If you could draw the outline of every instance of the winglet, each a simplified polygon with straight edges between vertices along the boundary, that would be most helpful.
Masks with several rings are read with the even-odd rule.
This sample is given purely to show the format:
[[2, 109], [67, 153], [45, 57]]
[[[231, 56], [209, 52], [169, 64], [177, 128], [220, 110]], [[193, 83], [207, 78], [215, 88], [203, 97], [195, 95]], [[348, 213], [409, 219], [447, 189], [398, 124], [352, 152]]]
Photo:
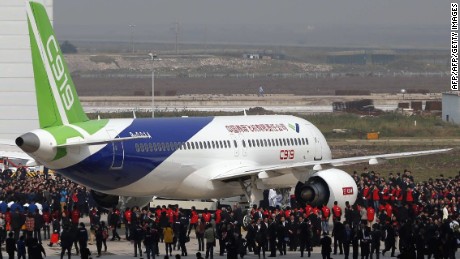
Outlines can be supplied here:
[[87, 121], [88, 119], [81, 105], [68, 69], [44, 6], [39, 3], [30, 1], [26, 3], [28, 19], [28, 24], [34, 74], [40, 127], [44, 128], [79, 122]]

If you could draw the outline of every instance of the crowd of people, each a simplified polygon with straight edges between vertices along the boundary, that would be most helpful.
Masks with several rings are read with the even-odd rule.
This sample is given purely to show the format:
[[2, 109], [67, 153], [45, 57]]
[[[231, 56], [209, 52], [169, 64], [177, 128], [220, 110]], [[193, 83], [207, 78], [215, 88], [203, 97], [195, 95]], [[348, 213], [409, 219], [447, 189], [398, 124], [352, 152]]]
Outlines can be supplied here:
[[[230, 258], [242, 258], [250, 252], [263, 257], [279, 257], [290, 251], [298, 251], [301, 257], [310, 256], [314, 246], [320, 246], [324, 258], [330, 258], [331, 253], [342, 254], [346, 258], [372, 258], [387, 254], [404, 258], [454, 258], [460, 238], [459, 221], [460, 175], [454, 178], [440, 177], [417, 183], [409, 171], [389, 175], [388, 179], [366, 169], [360, 175], [356, 172], [352, 175], [358, 186], [358, 200], [353, 204], [347, 203], [343, 209], [336, 203], [331, 208], [326, 205], [315, 207], [308, 205], [295, 205], [284, 208], [267, 208], [263, 206], [253, 206], [247, 214], [239, 207], [230, 208], [222, 207], [214, 211], [198, 211], [193, 207], [187, 211], [173, 205], [154, 208], [126, 208], [122, 211], [114, 207], [108, 214], [107, 221], [102, 220], [101, 212], [89, 193], [84, 187], [59, 177], [21, 177], [21, 173], [14, 177], [6, 170], [0, 174], [0, 242], [5, 241], [6, 251], [11, 259], [16, 253], [19, 259], [27, 254], [32, 258], [40, 258], [45, 255], [42, 243], [45, 239], [49, 246], [60, 245], [62, 259], [66, 253], [70, 259], [72, 248], [83, 258], [89, 258], [88, 244], [96, 244], [98, 258], [107, 250], [107, 242], [124, 239], [133, 242], [133, 256], [152, 258], [161, 255], [172, 256], [172, 250], [180, 251], [181, 256], [187, 256], [191, 233], [196, 239], [198, 252], [203, 252], [206, 258], [213, 258], [215, 253]], [[85, 225], [80, 219], [89, 215], [89, 224]], [[164, 243], [164, 250], [160, 248], [159, 243]]]

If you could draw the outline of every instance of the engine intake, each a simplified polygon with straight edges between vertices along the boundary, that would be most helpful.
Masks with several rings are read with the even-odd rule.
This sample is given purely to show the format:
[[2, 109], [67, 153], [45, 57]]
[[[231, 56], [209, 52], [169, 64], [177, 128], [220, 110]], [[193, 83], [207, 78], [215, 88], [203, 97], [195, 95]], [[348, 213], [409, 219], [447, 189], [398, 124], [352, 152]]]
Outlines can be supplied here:
[[298, 183], [295, 188], [295, 195], [296, 199], [299, 204], [309, 204], [314, 207], [319, 207], [325, 204], [329, 207], [333, 206], [334, 201], [337, 201], [339, 206], [344, 207], [347, 200], [351, 205], [356, 201], [357, 193], [357, 187], [353, 178], [347, 173], [341, 170], [334, 168], [320, 171], [313, 174], [305, 183], [299, 182]]
[[298, 202], [302, 204], [309, 204], [314, 207], [321, 206], [328, 203], [330, 195], [329, 189], [327, 184], [321, 177], [317, 176], [312, 176], [314, 177], [309, 178], [307, 182], [303, 185], [300, 181], [297, 185], [295, 190], [295, 194]]

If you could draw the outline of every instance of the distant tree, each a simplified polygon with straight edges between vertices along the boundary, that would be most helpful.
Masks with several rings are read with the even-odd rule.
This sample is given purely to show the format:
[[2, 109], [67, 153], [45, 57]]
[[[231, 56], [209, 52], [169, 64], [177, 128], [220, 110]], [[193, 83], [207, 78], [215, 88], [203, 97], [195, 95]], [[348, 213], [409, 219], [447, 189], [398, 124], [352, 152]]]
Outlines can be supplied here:
[[77, 53], [77, 48], [72, 44], [68, 41], [65, 41], [60, 45], [62, 53], [68, 54]]

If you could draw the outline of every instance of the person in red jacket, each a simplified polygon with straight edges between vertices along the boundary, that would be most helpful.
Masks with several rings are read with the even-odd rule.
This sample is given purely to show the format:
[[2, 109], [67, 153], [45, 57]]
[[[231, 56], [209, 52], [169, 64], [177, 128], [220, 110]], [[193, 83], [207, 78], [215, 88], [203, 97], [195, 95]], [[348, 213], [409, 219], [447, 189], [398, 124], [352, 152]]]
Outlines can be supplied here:
[[305, 208], [305, 218], [307, 218], [311, 214], [313, 209], [311, 205], [307, 204]]
[[342, 211], [342, 210], [339, 205], [338, 207], [338, 202], [336, 201], [334, 201], [334, 205], [332, 209], [333, 213], [333, 220], [334, 222], [339, 221], [341, 221]]
[[381, 194], [382, 194], [382, 200], [387, 203], [388, 201], [389, 203], [390, 197], [390, 193], [391, 195], [390, 189], [386, 183], [384, 183], [383, 186]]
[[199, 217], [197, 212], [195, 206], [192, 206], [191, 209], [190, 221], [189, 228], [187, 236], [190, 236], [190, 233], [192, 229], [192, 227], [195, 231], [196, 229]]
[[50, 239], [50, 229], [51, 219], [51, 215], [49, 211], [49, 209], [44, 209], [42, 213], [43, 223], [44, 239]]
[[392, 205], [389, 203], [388, 202], [385, 206], [385, 209], [387, 213], [387, 215], [390, 219], [392, 217], [393, 209]]
[[368, 205], [368, 203], [371, 197], [370, 193], [370, 189], [367, 184], [365, 184], [363, 190], [362, 189], [363, 200], [364, 206], [367, 207]]
[[401, 202], [403, 198], [402, 193], [402, 191], [399, 185], [397, 185], [395, 189], [393, 189], [392, 194], [392, 198], [394, 201], [394, 205], [395, 203], [398, 207], [401, 206]]
[[125, 232], [125, 233], [127, 241], [128, 239], [129, 241], [130, 235], [131, 226], [132, 216], [132, 212], [129, 207], [127, 207], [124, 213]]
[[374, 184], [372, 192], [373, 206], [375, 211], [378, 211], [380, 200], [380, 191], [377, 185], [378, 184]]
[[205, 223], [209, 223], [211, 220], [211, 213], [209, 212], [207, 208], [205, 208], [202, 214], [202, 218], [204, 219]]
[[412, 205], [414, 201], [413, 192], [412, 188], [408, 187], [406, 191], [406, 198], [405, 200], [407, 204], [409, 204], [410, 207]]
[[216, 224], [220, 224], [222, 220], [222, 211], [220, 207], [215, 211], [215, 222]]
[[372, 224], [375, 218], [375, 211], [373, 207], [372, 206], [368, 206], [367, 211], [368, 224], [371, 226], [372, 226]]
[[321, 209], [322, 214], [321, 219], [321, 221], [323, 233], [325, 233], [329, 234], [329, 222], [330, 214], [331, 214], [330, 210], [327, 206], [325, 203]]
[[79, 221], [80, 217], [80, 211], [78, 209], [77, 205], [75, 205], [74, 204], [73, 209], [71, 213], [71, 221], [74, 227], [78, 228]]

